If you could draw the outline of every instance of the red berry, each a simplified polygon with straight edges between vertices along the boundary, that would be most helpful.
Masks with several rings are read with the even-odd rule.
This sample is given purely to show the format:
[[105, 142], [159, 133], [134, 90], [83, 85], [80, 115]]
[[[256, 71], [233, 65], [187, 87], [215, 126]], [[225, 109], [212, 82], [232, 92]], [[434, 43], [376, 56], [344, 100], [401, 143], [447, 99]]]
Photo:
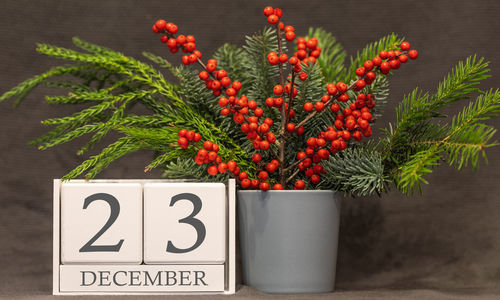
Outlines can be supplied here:
[[249, 186], [250, 188], [251, 182], [248, 178], [244, 178], [246, 179], [241, 180], [241, 186], [243, 189], [247, 189]]
[[408, 56], [404, 54], [403, 54], [398, 57], [398, 58], [401, 63], [403, 63], [407, 62], [408, 58]]
[[279, 57], [276, 55], [272, 55], [267, 57], [268, 61], [271, 65], [277, 65], [279, 62]]
[[273, 190], [282, 190], [284, 189], [282, 185], [278, 183], [273, 186]]
[[159, 20], [157, 20], [155, 24], [156, 28], [161, 31], [162, 30], [164, 30], [165, 29], [166, 21], [161, 19]]
[[309, 148], [313, 148], [316, 147], [317, 139], [315, 137], [311, 137], [309, 138], [308, 138], [307, 142], [306, 142]]
[[307, 78], [308, 77], [307, 73], [304, 72], [300, 72], [299, 74], [299, 78], [301, 81], [305, 81]]
[[285, 36], [286, 40], [289, 41], [293, 41], [295, 38], [295, 33], [292, 31], [286, 31]]
[[293, 55], [290, 59], [289, 57], [289, 61], [288, 61], [290, 65], [297, 65], [298, 63], [298, 58], [294, 56]]
[[361, 79], [357, 81], [355, 85], [356, 85], [356, 90], [358, 90], [358, 91], [362, 89], [366, 86], [366, 82], [362, 79]]
[[391, 59], [389, 63], [392, 69], [398, 69], [400, 66], [400, 61], [397, 59]]
[[208, 151], [212, 151], [213, 147], [213, 143], [210, 141], [205, 141], [203, 145], [204, 148]]
[[355, 72], [358, 77], [362, 77], [365, 73], [366, 70], [365, 67], [361, 67], [357, 69], [356, 70]]
[[315, 103], [314, 106], [314, 107], [316, 111], [320, 111], [324, 110], [324, 103], [320, 101], [319, 101]]
[[236, 90], [233, 88], [229, 88], [226, 90], [226, 94], [229, 96], [235, 96], [236, 94]]
[[282, 86], [278, 84], [279, 85], [275, 85], [273, 89], [273, 93], [276, 95], [281, 95], [283, 92], [283, 88]]
[[410, 48], [410, 43], [406, 42], [402, 42], [400, 45], [400, 49], [403, 51], [409, 50]]
[[194, 136], [193, 140], [196, 142], [197, 142], [201, 140], [201, 135], [199, 133], [195, 133]]
[[152, 31], [156, 34], [160, 33], [159, 32], [158, 27], [157, 29], [156, 25], [153, 25], [152, 27]]
[[218, 168], [219, 173], [225, 173], [227, 171], [228, 167], [226, 163], [220, 163], [217, 168]]
[[278, 167], [278, 165], [277, 164], [269, 163], [266, 166], [266, 170], [271, 173], [273, 173]]
[[268, 23], [274, 25], [278, 23], [279, 21], [279, 17], [277, 15], [273, 14], [268, 16]]
[[181, 35], [177, 36], [176, 40], [177, 44], [182, 45], [186, 42], [186, 37], [184, 35]]
[[273, 14], [274, 14], [274, 10], [273, 7], [269, 6], [268, 6], [264, 8], [264, 14], [267, 18], [268, 17]]
[[365, 60], [364, 67], [365, 69], [369, 71], [370, 70], [372, 69], [374, 65], [372, 61], [371, 60], [367, 60], [366, 62]]
[[390, 64], [386, 61], [385, 61], [381, 63], [380, 68], [382, 74], [388, 74], [390, 72], [391, 68]]
[[347, 102], [349, 99], [349, 97], [347, 93], [344, 93], [342, 94], [338, 97], [338, 100], [341, 102]]
[[182, 62], [184, 65], [188, 65], [190, 64], [188, 55], [183, 55], [182, 58]]
[[232, 88], [236, 90], [237, 91], [239, 91], [240, 90], [242, 86], [241, 82], [237, 81], [234, 81], [232, 85]]
[[320, 176], [319, 176], [315, 174], [311, 176], [311, 182], [314, 184], [318, 184], [320, 181]]
[[386, 51], [382, 50], [381, 52], [380, 50], [379, 57], [382, 59], [387, 59], [388, 57], [388, 53]]
[[329, 95], [335, 95], [337, 92], [337, 87], [332, 83], [331, 83], [327, 85], [327, 91]]
[[211, 73], [216, 70], [216, 64], [214, 63], [207, 63], [206, 68], [206, 70], [210, 73]]
[[262, 191], [266, 191], [269, 190], [270, 186], [269, 183], [265, 182], [261, 182], [259, 185], [259, 187]]
[[208, 173], [213, 176], [217, 175], [218, 174], [218, 170], [216, 166], [214, 165], [210, 166], [208, 169]]
[[274, 99], [272, 97], [268, 97], [265, 101], [266, 106], [271, 107], [275, 106], [274, 105]]
[[366, 80], [371, 82], [376, 78], [376, 74], [375, 73], [370, 71], [370, 73], [369, 71], [366, 75]]
[[286, 63], [288, 60], [288, 55], [286, 53], [282, 53], [279, 57], [279, 61], [282, 63]]
[[287, 126], [287, 131], [290, 132], [290, 133], [295, 131], [295, 125], [292, 123], [288, 123]]
[[301, 190], [305, 188], [305, 182], [301, 180], [297, 180], [294, 185], [295, 188], [299, 190]]
[[187, 139], [188, 138], [182, 137], [181, 136], [178, 140], [178, 144], [181, 148], [186, 149], [188, 147], [189, 143]]
[[304, 105], [304, 110], [307, 112], [309, 112], [313, 110], [313, 104], [309, 102], [306, 102]]
[[260, 144], [260, 149], [264, 150], [268, 150], [270, 147], [270, 145], [268, 141], [261, 141]]
[[306, 44], [307, 48], [311, 49], [315, 49], [317, 45], [318, 41], [316, 38], [312, 38], [310, 39], [306, 42]]
[[194, 37], [195, 36], [189, 35], [187, 35], [186, 38], [186, 42], [190, 42], [193, 43], [196, 41]]
[[178, 26], [174, 24], [171, 24], [171, 26], [166, 26], [166, 29], [172, 34], [173, 34], [177, 33], [178, 29]]
[[296, 133], [299, 135], [303, 135], [305, 131], [305, 130], [304, 126], [300, 126], [297, 130], [296, 128]]
[[252, 179], [251, 181], [251, 185], [253, 188], [257, 188], [259, 185], [259, 181], [256, 179]]
[[382, 59], [378, 56], [377, 56], [373, 58], [372, 61], [374, 66], [380, 66], [382, 61]]
[[342, 82], [338, 82], [336, 85], [337, 90], [341, 93], [343, 93], [347, 91], [347, 86], [346, 84]]
[[199, 78], [202, 80], [206, 80], [204, 81], [208, 80], [209, 76], [209, 73], [206, 71], [202, 71], [199, 74]]
[[185, 129], [181, 129], [178, 133], [179, 137], [185, 137], [187, 132], [187, 130]]
[[268, 173], [265, 171], [260, 171], [258, 175], [259, 180], [264, 181], [268, 179]]
[[408, 53], [409, 58], [412, 59], [416, 59], [418, 57], [418, 53], [417, 50], [410, 50]]
[[279, 8], [275, 8], [274, 10], [274, 14], [278, 16], [280, 19], [282, 16], [282, 10]]

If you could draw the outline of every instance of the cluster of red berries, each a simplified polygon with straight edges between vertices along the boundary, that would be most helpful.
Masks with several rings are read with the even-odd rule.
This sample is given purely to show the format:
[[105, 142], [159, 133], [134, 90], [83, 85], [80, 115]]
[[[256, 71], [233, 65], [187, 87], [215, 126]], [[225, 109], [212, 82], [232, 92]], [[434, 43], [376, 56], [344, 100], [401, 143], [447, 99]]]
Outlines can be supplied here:
[[[326, 92], [318, 101], [303, 103], [303, 110], [309, 113], [306, 118], [296, 125], [291, 121], [295, 116], [295, 111], [285, 99], [293, 100], [298, 93], [294, 79], [307, 80], [308, 74], [302, 70], [302, 65], [315, 63], [321, 53], [317, 38], [306, 39], [301, 37], [296, 39], [297, 50], [291, 58], [285, 53], [281, 53], [271, 52], [266, 56], [270, 65], [282, 65], [288, 63], [293, 71], [287, 78], [287, 84], [276, 84], [273, 89], [274, 97], [269, 97], [264, 101], [267, 107], [285, 111], [286, 124], [280, 133], [295, 133], [301, 136], [305, 131], [304, 124], [316, 114], [328, 108], [336, 115], [334, 123], [316, 137], [308, 137], [305, 150], [297, 153], [297, 160], [286, 168], [297, 167], [302, 172], [311, 184], [318, 184], [325, 171], [321, 163], [333, 154], [346, 149], [352, 140], [359, 142], [362, 138], [372, 136], [371, 124], [374, 120], [371, 110], [375, 105], [375, 100], [372, 94], [360, 93], [364, 88], [374, 82], [378, 73], [385, 74], [399, 68], [401, 64], [418, 57], [418, 51], [410, 49], [409, 42], [400, 43], [399, 48], [381, 52], [373, 58], [364, 62], [356, 71], [357, 79], [349, 85], [343, 82], [331, 83], [326, 85]], [[285, 187], [278, 182], [271, 186], [272, 176], [285, 163], [274, 159], [267, 163], [263, 161], [263, 151], [270, 151], [277, 157], [272, 148], [273, 143], [278, 145], [276, 134], [271, 131], [274, 121], [264, 116], [264, 111], [257, 102], [243, 95], [237, 96], [242, 87], [240, 82], [231, 80], [225, 70], [217, 69], [217, 61], [213, 59], [208, 60], [206, 66], [200, 61], [201, 53], [196, 49], [194, 36], [174, 35], [179, 30], [175, 24], [158, 20], [153, 27], [154, 33], [166, 33], [161, 38], [162, 42], [166, 43], [172, 53], [176, 53], [180, 49], [187, 54], [182, 57], [182, 61], [185, 65], [197, 62], [204, 68], [199, 74], [199, 78], [205, 82], [206, 88], [211, 90], [215, 96], [222, 96], [217, 100], [223, 116], [232, 116], [235, 123], [239, 124], [242, 132], [246, 134], [256, 151], [251, 158], [258, 168], [255, 178], [251, 179], [248, 173], [240, 170], [235, 161], [223, 162], [218, 154], [219, 146], [209, 141], [201, 142], [201, 134], [183, 129], [179, 131], [178, 145], [185, 150], [191, 145], [199, 149], [194, 161], [200, 165], [209, 163], [208, 174], [215, 175], [227, 172], [237, 180], [241, 187], [265, 190], [280, 190]], [[268, 6], [263, 11], [269, 23], [277, 27], [278, 35], [284, 33], [287, 41], [295, 41], [295, 30], [293, 26], [286, 26], [280, 20], [283, 14], [281, 9]], [[305, 189], [307, 184], [305, 180], [295, 180], [294, 189]], [[350, 101], [349, 90], [356, 96], [348, 106], [342, 109], [340, 104]]]
[[202, 56], [200, 51], [196, 50], [195, 38], [191, 35], [183, 36], [185, 35], [178, 35], [176, 38], [175, 35], [178, 31], [178, 26], [172, 23], [168, 23], [164, 20], [159, 19], [161, 20], [157, 20], [153, 26], [153, 33], [166, 33], [159, 39], [169, 47], [171, 53], [177, 53], [180, 49], [187, 54], [182, 56], [182, 64], [187, 65], [197, 62]]

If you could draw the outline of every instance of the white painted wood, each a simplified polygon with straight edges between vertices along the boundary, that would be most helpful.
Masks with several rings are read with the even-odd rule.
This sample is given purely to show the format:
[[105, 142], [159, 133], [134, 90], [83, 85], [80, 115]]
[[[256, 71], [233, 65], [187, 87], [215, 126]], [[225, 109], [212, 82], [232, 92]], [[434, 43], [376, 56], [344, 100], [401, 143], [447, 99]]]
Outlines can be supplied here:
[[[145, 183], [144, 188], [144, 263], [149, 264], [177, 264], [181, 263], [202, 264], [225, 263], [226, 238], [225, 185], [221, 183]], [[193, 218], [199, 220], [203, 225], [206, 234], [204, 240], [197, 248], [185, 253], [179, 253], [167, 252], [167, 247], [169, 240], [176, 249], [188, 249], [194, 246], [202, 232], [193, 226], [199, 221], [194, 221]], [[199, 212], [186, 221], [192, 220], [192, 224], [179, 222], [191, 215], [195, 209], [192, 201], [182, 199], [173, 203], [173, 197], [185, 193], [190, 193], [201, 200], [202, 206]]]
[[[140, 183], [113, 183], [63, 182], [61, 186], [61, 263], [66, 264], [140, 264], [142, 260], [142, 187]], [[112, 212], [110, 204], [102, 199], [106, 198], [102, 194], [112, 195], [106, 197], [117, 200], [119, 204], [119, 213], [115, 221], [93, 244], [97, 246], [110, 246], [122, 244], [118, 251], [81, 252], [83, 246], [98, 233], [109, 220]], [[84, 209], [85, 198], [93, 197], [97, 200], [88, 203], [87, 207]], [[95, 193], [100, 195], [94, 197]]]
[[59, 276], [60, 254], [60, 193], [60, 187], [61, 181], [58, 179], [54, 179], [53, 182], [53, 292], [52, 290], [53, 295], [59, 295]]
[[175, 292], [224, 292], [224, 265], [98, 265], [60, 265], [61, 281], [61, 290], [62, 294], [69, 292], [79, 292], [79, 294], [85, 294], [94, 292], [107, 293], [119, 293], [156, 292], [170, 293]]
[[236, 184], [234, 179], [229, 179], [227, 189], [228, 189], [227, 202], [227, 212], [228, 216], [227, 221], [228, 226], [227, 247], [228, 251], [226, 263], [226, 276], [227, 284], [225, 294], [232, 294], [236, 293]]

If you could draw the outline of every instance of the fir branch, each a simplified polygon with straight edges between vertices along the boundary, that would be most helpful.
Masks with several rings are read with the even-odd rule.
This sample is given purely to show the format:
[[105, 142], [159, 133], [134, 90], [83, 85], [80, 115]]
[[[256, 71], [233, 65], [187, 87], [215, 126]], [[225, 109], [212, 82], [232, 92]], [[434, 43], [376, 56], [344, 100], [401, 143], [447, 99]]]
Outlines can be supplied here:
[[343, 78], [345, 75], [345, 65], [344, 65], [346, 54], [341, 45], [337, 41], [335, 37], [330, 33], [321, 28], [314, 28], [310, 27], [308, 32], [307, 39], [314, 37], [318, 38], [318, 45], [321, 49], [321, 54], [317, 60], [321, 69], [324, 78], [326, 82], [334, 82], [338, 78]]
[[382, 163], [382, 158], [379, 153], [366, 150], [362, 148], [350, 148], [331, 156], [324, 165], [326, 173], [324, 176], [323, 186], [332, 189], [359, 196], [366, 196], [376, 193], [380, 195], [382, 192], [386, 191], [390, 178], [384, 174], [384, 167]]
[[350, 65], [343, 79], [344, 82], [350, 82], [356, 79], [357, 75], [355, 74], [355, 70], [361, 66], [366, 60], [370, 60], [374, 57], [378, 55], [380, 51], [385, 50], [396, 50], [399, 44], [403, 42], [404, 38], [399, 37], [394, 33], [392, 33], [376, 41], [369, 44], [361, 51], [357, 52], [356, 57], [351, 57], [350, 61]]
[[178, 74], [176, 69], [172, 64], [162, 57], [156, 55], [150, 52], [145, 51], [141, 53], [143, 54], [143, 56], [149, 59], [154, 62], [159, 66], [168, 70], [173, 74], [177, 76]]
[[51, 147], [65, 143], [75, 139], [83, 135], [94, 132], [99, 130], [105, 126], [105, 124], [101, 123], [97, 123], [95, 124], [91, 124], [82, 126], [75, 129], [63, 135], [59, 136], [55, 139], [46, 142], [38, 147], [39, 150], [45, 150]]
[[209, 175], [206, 171], [206, 167], [197, 165], [191, 158], [179, 157], [175, 160], [166, 165], [164, 171], [163, 176], [172, 179], [196, 179], [197, 181], [208, 182], [223, 182], [227, 181], [229, 176], [226, 174], [219, 174], [215, 176]]
[[246, 94], [250, 85], [250, 82], [245, 63], [248, 59], [245, 52], [240, 48], [230, 44], [226, 43], [217, 49], [213, 58], [217, 60], [219, 69], [227, 70], [229, 76], [234, 80], [239, 80], [242, 84], [242, 90], [239, 92], [242, 94]]
[[113, 161], [122, 156], [136, 151], [140, 149], [140, 144], [131, 138], [125, 137], [126, 138], [121, 138], [101, 151], [98, 155], [92, 156], [77, 167], [61, 178], [64, 181], [68, 180], [78, 176], [87, 170], [93, 168], [87, 174], [86, 178], [89, 179], [93, 178], [96, 174], [107, 166]]

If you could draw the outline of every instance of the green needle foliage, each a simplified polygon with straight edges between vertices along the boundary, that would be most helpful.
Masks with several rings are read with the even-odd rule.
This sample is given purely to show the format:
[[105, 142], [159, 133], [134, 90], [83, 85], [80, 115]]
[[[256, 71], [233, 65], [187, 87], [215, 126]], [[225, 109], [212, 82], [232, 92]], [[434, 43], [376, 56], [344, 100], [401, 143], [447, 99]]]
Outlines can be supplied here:
[[[37, 52], [72, 63], [59, 66], [25, 81], [0, 96], [0, 101], [14, 97], [14, 105], [20, 104], [33, 89], [42, 84], [63, 91], [61, 95], [45, 97], [49, 105], [77, 105], [80, 109], [73, 114], [45, 120], [41, 124], [52, 127], [47, 133], [30, 143], [43, 150], [80, 138], [87, 138], [87, 142], [77, 153], [84, 156], [111, 133], [118, 137], [64, 176], [65, 180], [83, 175], [87, 178], [92, 178], [120, 157], [141, 150], [150, 150], [153, 155], [152, 161], [144, 167], [146, 172], [154, 168], [162, 168], [164, 176], [170, 178], [186, 178], [207, 181], [226, 181], [229, 175], [208, 176], [205, 166], [199, 166], [194, 161], [196, 149], [183, 150], [176, 144], [179, 128], [197, 131], [204, 139], [219, 144], [219, 154], [224, 161], [235, 160], [242, 170], [253, 173], [259, 168], [250, 158], [254, 151], [252, 144], [230, 118], [221, 116], [218, 100], [198, 77], [199, 70], [182, 66], [175, 66], [164, 58], [148, 52], [143, 53], [144, 57], [156, 65], [159, 69], [141, 61], [110, 49], [73, 38], [74, 44], [80, 51], [38, 43]], [[322, 175], [322, 182], [314, 188], [327, 188], [362, 196], [386, 192], [392, 183], [405, 194], [410, 194], [427, 182], [425, 176], [443, 161], [459, 169], [471, 166], [476, 169], [486, 148], [497, 145], [492, 139], [496, 130], [483, 122], [500, 114], [500, 94], [499, 90], [481, 91], [476, 86], [488, 76], [488, 63], [481, 58], [469, 57], [454, 68], [433, 93], [416, 90], [405, 96], [397, 108], [395, 122], [384, 129], [382, 139], [368, 143], [356, 143], [346, 150], [333, 155], [323, 164], [326, 174]], [[393, 33], [369, 44], [346, 62], [347, 56], [342, 47], [331, 34], [320, 28], [309, 28], [308, 37], [318, 37], [321, 54], [316, 64], [303, 65], [302, 70], [308, 74], [306, 81], [295, 79], [298, 95], [291, 105], [297, 115], [294, 120], [302, 120], [307, 115], [302, 108], [305, 102], [316, 102], [321, 98], [328, 83], [339, 81], [351, 83], [357, 78], [354, 70], [383, 50], [395, 49], [404, 40]], [[247, 37], [242, 47], [226, 44], [217, 49], [213, 56], [218, 62], [218, 67], [227, 71], [231, 79], [242, 82], [242, 93], [263, 107], [266, 115], [276, 120], [279, 115], [278, 109], [265, 107], [265, 98], [272, 96], [273, 86], [279, 82], [279, 68], [269, 64], [266, 57], [269, 52], [278, 50], [276, 31], [272, 28], [265, 29]], [[317, 135], [333, 124], [335, 116], [328, 108], [307, 123], [306, 133], [302, 136], [292, 134], [287, 141], [286, 162], [296, 162], [296, 153], [305, 149], [305, 138]], [[374, 113], [378, 116], [389, 95], [389, 80], [384, 76], [377, 76], [376, 80], [361, 92], [374, 94], [376, 104]], [[469, 99], [473, 93], [479, 96], [445, 124], [442, 109], [455, 102]], [[131, 110], [138, 105], [150, 110], [148, 114], [138, 115]], [[177, 79], [175, 83], [166, 80], [160, 70], [169, 72]], [[278, 133], [280, 124], [275, 121], [270, 130]], [[269, 160], [274, 158], [268, 150], [263, 159]], [[342, 104], [343, 109], [355, 100]], [[306, 178], [302, 172], [296, 178]], [[291, 181], [286, 188], [294, 186]]]

